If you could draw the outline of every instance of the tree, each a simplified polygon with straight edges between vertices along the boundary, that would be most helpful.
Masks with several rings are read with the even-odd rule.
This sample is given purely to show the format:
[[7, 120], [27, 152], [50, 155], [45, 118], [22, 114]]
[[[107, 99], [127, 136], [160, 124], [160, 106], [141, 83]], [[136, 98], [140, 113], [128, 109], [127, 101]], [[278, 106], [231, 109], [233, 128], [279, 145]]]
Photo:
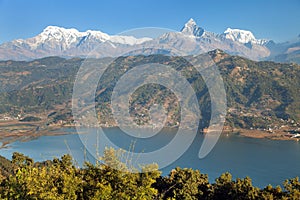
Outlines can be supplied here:
[[289, 194], [289, 196], [288, 194], [289, 199], [298, 200], [300, 199], [300, 186], [299, 177], [298, 177], [291, 179], [287, 180], [284, 182], [284, 186], [285, 190], [287, 190]]
[[168, 177], [158, 179], [156, 184], [153, 186], [158, 189], [160, 194], [160, 198], [165, 199], [205, 199], [210, 193], [210, 185], [208, 180], [208, 176], [204, 174], [201, 174], [199, 170], [194, 170], [186, 168], [182, 169], [178, 167], [171, 171]]
[[97, 165], [93, 165], [90, 163], [86, 163], [86, 167], [83, 171], [82, 177], [83, 181], [83, 192], [82, 196], [86, 199], [152, 199], [157, 194], [157, 190], [151, 186], [160, 175], [157, 164], [146, 165], [141, 167], [141, 173], [138, 173], [138, 169], [131, 168], [129, 169], [125, 162], [121, 161], [120, 157], [122, 157], [122, 151], [117, 151], [111, 148], [107, 148], [109, 149], [105, 149], [104, 154], [101, 158], [102, 163]]
[[247, 177], [243, 179], [239, 179], [239, 178], [235, 181], [232, 180], [232, 175], [228, 172], [223, 174], [218, 178], [217, 177], [216, 182], [213, 186], [214, 190], [213, 195], [213, 199], [229, 199], [227, 200], [234, 199], [244, 199], [242, 200], [250, 199], [248, 200], [257, 199], [258, 195], [259, 189], [253, 186], [252, 187], [252, 183], [251, 178]]
[[286, 194], [287, 193], [283, 192], [281, 187], [279, 186], [278, 186], [274, 188], [270, 185], [267, 186], [263, 189], [260, 191], [259, 199], [266, 200], [284, 199], [287, 199]]
[[28, 166], [32, 166], [34, 162], [32, 158], [28, 158], [30, 157], [24, 155], [24, 154], [16, 152], [14, 152], [12, 158], [12, 163], [20, 167]]
[[68, 163], [70, 156], [63, 156], [59, 163], [54, 160], [52, 165], [48, 166], [37, 167], [33, 167], [32, 164], [31, 159], [20, 154], [14, 154], [13, 158], [13, 162], [18, 164], [21, 167], [17, 170], [16, 174], [11, 176], [5, 181], [4, 186], [5, 191], [4, 196], [8, 199], [64, 199], [76, 199], [76, 194], [79, 187], [78, 187], [81, 182], [79, 177], [77, 177], [76, 169], [72, 164]]

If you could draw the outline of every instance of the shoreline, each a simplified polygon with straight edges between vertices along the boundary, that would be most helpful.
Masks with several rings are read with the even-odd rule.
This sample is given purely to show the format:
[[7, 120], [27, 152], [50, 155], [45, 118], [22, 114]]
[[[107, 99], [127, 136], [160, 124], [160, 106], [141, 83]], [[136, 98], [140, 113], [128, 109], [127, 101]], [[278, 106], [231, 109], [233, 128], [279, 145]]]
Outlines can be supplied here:
[[285, 130], [279, 131], [275, 133], [270, 133], [266, 131], [255, 130], [241, 129], [236, 129], [238, 133], [238, 135], [245, 137], [251, 138], [262, 139], [278, 140], [293, 141], [299, 141], [300, 139], [300, 138], [292, 138], [293, 134], [289, 133]]
[[[0, 122], [0, 148], [5, 148], [5, 146], [11, 143], [18, 141], [28, 141], [43, 136], [53, 136], [70, 134], [74, 134], [74, 132], [66, 132], [60, 130], [66, 128], [71, 128], [75, 129], [80, 128], [92, 128], [94, 127], [89, 127], [72, 125], [68, 124], [69, 125], [59, 125], [45, 126], [44, 121], [36, 122], [22, 122], [14, 120], [10, 121]], [[288, 128], [283, 130], [278, 130], [272, 133], [267, 131], [261, 130], [239, 129], [223, 129], [222, 135], [236, 135], [244, 137], [260, 139], [280, 140], [284, 140], [291, 141], [291, 140], [298, 141], [300, 140], [300, 138], [292, 138], [293, 134], [289, 133]], [[168, 131], [176, 130], [176, 127], [164, 127]], [[98, 126], [104, 128], [119, 128], [116, 126]], [[200, 134], [207, 134], [202, 131], [199, 131]], [[83, 134], [85, 132], [79, 133], [76, 130], [76, 134]]]

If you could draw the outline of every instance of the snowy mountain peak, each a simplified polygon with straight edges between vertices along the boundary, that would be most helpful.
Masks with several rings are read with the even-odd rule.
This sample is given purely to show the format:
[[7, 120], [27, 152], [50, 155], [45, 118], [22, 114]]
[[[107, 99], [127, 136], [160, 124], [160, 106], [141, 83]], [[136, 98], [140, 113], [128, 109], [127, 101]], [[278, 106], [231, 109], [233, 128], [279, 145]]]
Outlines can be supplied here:
[[267, 41], [268, 40], [260, 39], [256, 39], [252, 32], [247, 30], [234, 29], [228, 28], [224, 31], [223, 35], [225, 38], [242, 43], [247, 44], [245, 43], [250, 43], [262, 45], [266, 43]]
[[190, 18], [186, 24], [184, 25], [191, 26], [197, 25], [193, 18]]
[[252, 32], [245, 30], [235, 29], [227, 28], [224, 33], [226, 38], [229, 39], [243, 43], [247, 43], [253, 41], [257, 40], [256, 39], [252, 33]]
[[76, 29], [72, 28], [68, 28], [70, 29], [54, 26], [47, 26], [43, 31], [43, 32], [38, 35], [39, 40], [38, 44], [47, 41], [56, 41], [66, 45], [67, 46], [69, 46], [73, 44], [78, 46], [79, 42], [85, 41], [88, 39], [89, 41], [98, 42], [104, 42], [109, 41], [115, 43], [130, 45], [133, 45], [141, 43], [150, 40], [150, 38], [135, 38], [131, 36], [116, 36], [118, 35], [112, 36], [107, 34], [100, 31], [88, 30], [85, 32], [81, 32]]
[[78, 32], [76, 29], [72, 28], [69, 29], [61, 27], [55, 26], [48, 26], [42, 31], [45, 32], [52, 32], [63, 31], [70, 30]]
[[201, 37], [204, 33], [204, 29], [198, 26], [195, 21], [191, 18], [184, 26], [181, 30], [182, 33], [188, 35], [192, 36]]
[[43, 30], [44, 31], [40, 34], [50, 36], [55, 36], [53, 37], [57, 36], [70, 35], [74, 35], [79, 36], [77, 35], [82, 35], [82, 33], [77, 30], [73, 28], [67, 29], [62, 27], [54, 26], [48, 26]]
[[63, 27], [52, 26], [48, 26], [38, 35], [41, 41], [39, 42], [44, 42], [50, 40], [54, 40], [61, 41], [66, 40], [72, 42], [69, 40], [73, 40], [78, 37], [82, 37], [84, 34], [73, 28], [69, 29], [61, 28]]

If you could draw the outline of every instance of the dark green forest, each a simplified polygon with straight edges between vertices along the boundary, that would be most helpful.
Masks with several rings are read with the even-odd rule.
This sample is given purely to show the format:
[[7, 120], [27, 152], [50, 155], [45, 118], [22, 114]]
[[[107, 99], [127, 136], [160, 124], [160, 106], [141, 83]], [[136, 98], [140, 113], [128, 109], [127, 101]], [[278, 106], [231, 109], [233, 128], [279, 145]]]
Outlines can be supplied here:
[[120, 158], [120, 151], [109, 148], [105, 150], [104, 155], [94, 164], [86, 162], [82, 168], [75, 167], [71, 155], [64, 155], [60, 159], [56, 158], [42, 162], [35, 162], [30, 158], [20, 153], [14, 153], [11, 161], [0, 156], [0, 199], [22, 199], [26, 200], [51, 199], [55, 200], [78, 199], [90, 200], [95, 199], [159, 199], [163, 200], [172, 199], [199, 199], [212, 200], [217, 199], [228, 200], [237, 199], [241, 200], [262, 199], [268, 200], [277, 199], [292, 199], [296, 200], [300, 199], [300, 183], [298, 177], [287, 180], [283, 183], [284, 187], [277, 186], [273, 188], [270, 184], [264, 188], [259, 188], [252, 185], [251, 178], [247, 177], [233, 180], [231, 174], [227, 173], [222, 174], [212, 183], [209, 182], [207, 174], [203, 174], [198, 170], [183, 168], [175, 168], [166, 176], [162, 176], [156, 164], [142, 166], [140, 170], [127, 168], [127, 165]]

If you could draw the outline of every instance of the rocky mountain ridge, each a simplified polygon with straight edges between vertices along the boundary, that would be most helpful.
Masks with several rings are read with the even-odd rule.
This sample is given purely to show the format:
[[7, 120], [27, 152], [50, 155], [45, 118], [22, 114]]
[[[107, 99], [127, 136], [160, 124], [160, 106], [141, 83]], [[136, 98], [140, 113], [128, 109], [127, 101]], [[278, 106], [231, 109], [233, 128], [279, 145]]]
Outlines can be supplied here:
[[147, 54], [152, 47], [151, 53], [163, 54], [164, 50], [169, 51], [175, 50], [181, 52], [186, 55], [195, 55], [218, 49], [222, 50], [229, 54], [242, 56], [254, 60], [261, 60], [270, 59], [282, 62], [290, 60], [282, 58], [282, 54], [298, 53], [300, 46], [299, 42], [293, 42], [285, 44], [277, 44], [270, 40], [264, 39], [259, 39], [255, 38], [254, 34], [249, 31], [229, 28], [220, 34], [210, 32], [201, 27], [191, 18], [183, 27], [180, 32], [167, 32], [155, 38], [143, 37], [145, 38], [137, 38], [133, 36], [121, 35], [110, 35], [103, 32], [90, 30], [81, 32], [73, 28], [69, 29], [55, 26], [47, 26], [41, 33], [34, 37], [26, 39], [19, 39], [4, 43], [0, 45], [0, 60], [29, 60], [51, 56], [57, 56], [69, 58], [72, 57], [94, 57], [98, 58], [105, 57], [116, 57], [139, 49], [138, 53], [143, 54]]

